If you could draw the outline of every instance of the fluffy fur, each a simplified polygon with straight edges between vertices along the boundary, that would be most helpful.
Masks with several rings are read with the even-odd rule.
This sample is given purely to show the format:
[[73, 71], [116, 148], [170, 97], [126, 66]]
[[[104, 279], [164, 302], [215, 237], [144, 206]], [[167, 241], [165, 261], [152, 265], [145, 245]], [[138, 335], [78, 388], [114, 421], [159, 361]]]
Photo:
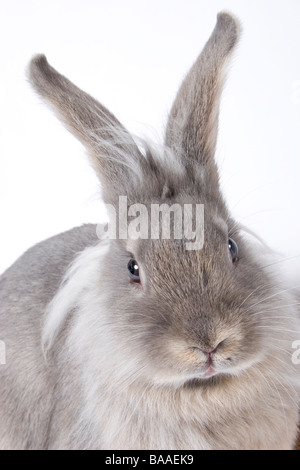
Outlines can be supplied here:
[[[219, 13], [215, 30], [181, 86], [172, 108], [167, 126], [164, 152], [160, 155], [149, 148], [143, 152], [114, 116], [95, 100], [53, 69], [43, 55], [33, 58], [29, 70], [30, 80], [36, 90], [50, 105], [67, 126], [87, 147], [93, 164], [102, 184], [104, 201], [117, 206], [119, 195], [127, 195], [129, 205], [138, 202], [150, 207], [151, 203], [203, 203], [205, 210], [205, 240], [203, 250], [186, 251], [184, 240], [97, 240], [95, 226], [87, 225], [62, 234], [37, 245], [22, 256], [0, 279], [0, 303], [1, 339], [6, 345], [6, 366], [0, 365], [0, 449], [292, 449], [296, 441], [299, 404], [300, 370], [292, 361], [292, 343], [300, 338], [299, 305], [291, 289], [284, 285], [273, 256], [260, 241], [245, 235], [243, 230], [231, 217], [220, 192], [218, 173], [214, 159], [217, 132], [219, 103], [226, 65], [238, 39], [240, 29], [237, 20], [228, 13]], [[140, 270], [141, 284], [131, 283], [126, 267], [130, 258], [136, 259]], [[228, 247], [228, 237], [233, 237], [239, 248], [239, 260], [233, 264]], [[213, 357], [213, 372], [209, 373], [209, 357]]]

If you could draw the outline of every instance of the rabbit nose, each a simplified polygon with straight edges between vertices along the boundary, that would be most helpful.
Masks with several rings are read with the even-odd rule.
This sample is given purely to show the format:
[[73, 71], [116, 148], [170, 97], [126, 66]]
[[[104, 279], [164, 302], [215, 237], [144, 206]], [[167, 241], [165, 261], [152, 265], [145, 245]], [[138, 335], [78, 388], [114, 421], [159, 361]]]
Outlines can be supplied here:
[[213, 356], [217, 351], [220, 347], [220, 346], [224, 344], [225, 340], [221, 340], [214, 348], [208, 349], [210, 348], [204, 349], [198, 347], [197, 349], [198, 349], [207, 356], [209, 357], [207, 358], [212, 358]]

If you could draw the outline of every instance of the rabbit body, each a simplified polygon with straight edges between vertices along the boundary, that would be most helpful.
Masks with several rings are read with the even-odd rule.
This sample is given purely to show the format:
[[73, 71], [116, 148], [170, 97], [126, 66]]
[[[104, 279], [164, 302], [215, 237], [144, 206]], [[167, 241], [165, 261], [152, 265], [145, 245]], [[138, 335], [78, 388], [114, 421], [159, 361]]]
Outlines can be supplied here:
[[[260, 242], [250, 240], [231, 217], [220, 193], [217, 169], [213, 158], [217, 132], [217, 118], [224, 68], [239, 36], [239, 23], [229, 13], [220, 13], [214, 32], [180, 88], [169, 117], [164, 153], [157, 154], [149, 149], [143, 154], [115, 117], [94, 99], [80, 90], [51, 67], [43, 55], [33, 59], [30, 69], [31, 83], [67, 126], [86, 146], [102, 184], [104, 201], [116, 207], [119, 195], [128, 196], [128, 205], [142, 202], [150, 211], [151, 204], [199, 202], [204, 204], [204, 244], [202, 249], [187, 251], [182, 239], [99, 238], [99, 226], [86, 225], [56, 236], [31, 248], [0, 277], [0, 339], [6, 344], [6, 365], [0, 365], [0, 449], [292, 449], [296, 442], [300, 393], [300, 372], [292, 360], [293, 342], [300, 338], [299, 307], [291, 289], [285, 288], [280, 273], [275, 272], [274, 257]], [[139, 268], [138, 282], [129, 277], [127, 266], [131, 258]], [[238, 246], [239, 257], [228, 249], [228, 239]]]

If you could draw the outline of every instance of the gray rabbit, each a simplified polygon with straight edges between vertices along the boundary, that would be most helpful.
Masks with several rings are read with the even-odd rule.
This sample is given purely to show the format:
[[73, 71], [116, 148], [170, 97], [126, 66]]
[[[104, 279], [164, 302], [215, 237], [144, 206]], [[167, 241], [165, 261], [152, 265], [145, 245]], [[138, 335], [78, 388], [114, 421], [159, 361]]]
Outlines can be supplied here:
[[300, 370], [292, 359], [294, 342], [300, 339], [299, 307], [293, 290], [286, 289], [273, 261], [274, 256], [263, 244], [243, 230], [231, 217], [220, 191], [218, 171], [214, 158], [217, 134], [219, 102], [227, 64], [239, 38], [240, 24], [231, 14], [223, 12], [218, 15], [216, 27], [203, 50], [181, 85], [169, 116], [163, 150], [142, 149], [110, 112], [50, 66], [44, 55], [34, 56], [29, 68], [30, 83], [68, 128], [87, 148], [91, 162], [101, 181], [104, 201], [120, 215], [119, 196], [126, 196], [127, 205], [142, 204], [148, 209], [154, 204], [204, 204], [204, 240], [202, 249], [187, 250], [183, 239], [155, 237], [105, 237], [105, 228], [85, 225], [56, 236], [30, 249], [0, 277], [0, 340], [5, 346], [6, 364], [0, 364], [0, 449], [292, 449], [296, 443], [300, 393]]

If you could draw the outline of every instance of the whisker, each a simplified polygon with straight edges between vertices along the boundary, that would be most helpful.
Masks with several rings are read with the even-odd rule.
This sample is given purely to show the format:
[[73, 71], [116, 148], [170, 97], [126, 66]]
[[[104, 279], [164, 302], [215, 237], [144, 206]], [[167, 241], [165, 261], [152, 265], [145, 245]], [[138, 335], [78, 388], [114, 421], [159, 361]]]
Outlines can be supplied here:
[[[252, 316], [260, 315], [265, 313], [269, 313], [278, 310], [282, 310], [283, 308], [287, 308], [299, 306], [300, 305], [299, 303], [295, 303], [293, 304], [288, 304], [277, 307], [265, 309], [258, 312], [252, 313]], [[282, 317], [285, 318], [298, 318], [295, 316], [287, 316], [283, 315]]]
[[256, 328], [264, 328], [269, 329], [273, 331], [289, 332], [296, 333], [298, 333], [294, 330], [292, 330], [284, 328], [277, 328], [272, 326], [266, 325], [257, 325]]
[[[262, 318], [263, 320], [272, 319], [288, 319], [297, 320], [297, 318], [296, 316], [282, 315], [280, 316], [269, 316], [267, 317], [263, 316]], [[267, 313], [263, 311], [261, 312], [260, 312], [253, 314], [253, 317], [257, 315], [257, 314], [261, 314]]]
[[264, 266], [261, 268], [266, 268], [283, 262], [292, 260], [300, 257], [300, 253], [299, 255], [297, 255], [281, 259]]
[[254, 304], [250, 305], [249, 308], [252, 308], [268, 300], [284, 293], [300, 287], [300, 285], [296, 285], [298, 286], [289, 287], [291, 288], [284, 289], [263, 299], [259, 301]]
[[261, 286], [259, 286], [250, 293], [243, 301], [239, 306], [239, 308], [252, 296], [256, 291], [257, 293], [257, 290], [262, 288], [264, 286], [259, 285]]
[[[291, 338], [282, 338], [276, 337], [272, 336], [274, 337], [268, 335], [268, 341], [277, 342], [281, 342], [286, 344], [286, 343], [291, 341]], [[281, 331], [282, 331], [282, 329], [278, 330]]]

